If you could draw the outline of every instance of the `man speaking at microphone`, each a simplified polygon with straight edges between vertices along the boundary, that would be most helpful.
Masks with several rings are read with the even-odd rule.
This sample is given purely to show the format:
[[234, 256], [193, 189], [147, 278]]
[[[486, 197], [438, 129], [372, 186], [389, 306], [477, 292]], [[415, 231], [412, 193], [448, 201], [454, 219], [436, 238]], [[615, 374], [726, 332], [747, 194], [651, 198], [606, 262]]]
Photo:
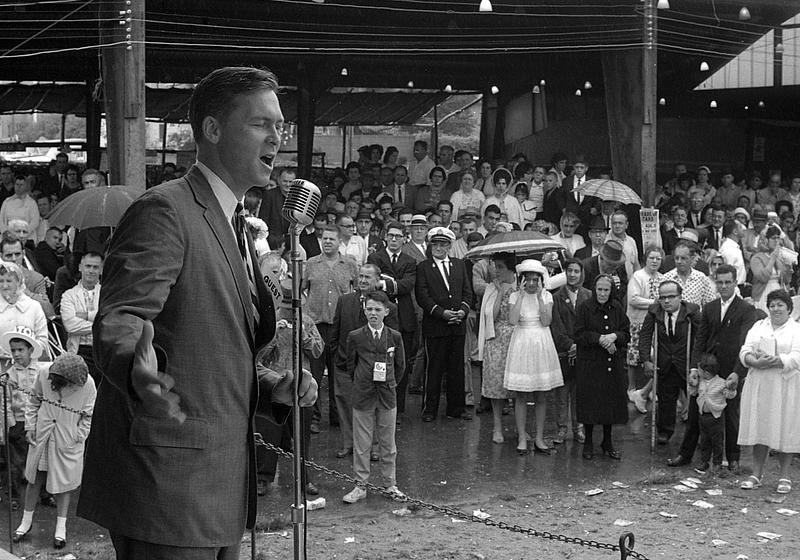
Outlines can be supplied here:
[[[99, 308], [93, 329], [96, 359], [105, 376], [99, 390], [88, 443], [78, 514], [108, 529], [119, 560], [238, 559], [242, 533], [255, 522], [256, 471], [252, 425], [257, 403], [261, 414], [270, 413], [277, 422], [285, 421], [292, 403], [292, 379], [262, 376], [257, 383], [256, 355], [275, 333], [275, 308], [268, 289], [258, 270], [256, 254], [243, 220], [239, 202], [252, 185], [266, 185], [279, 148], [283, 118], [277, 96], [278, 85], [273, 73], [253, 68], [221, 68], [202, 79], [191, 95], [189, 117], [197, 147], [197, 162], [184, 177], [148, 190], [126, 212], [113, 236], [104, 269]], [[318, 388], [309, 374], [300, 381], [300, 406], [312, 405]]]

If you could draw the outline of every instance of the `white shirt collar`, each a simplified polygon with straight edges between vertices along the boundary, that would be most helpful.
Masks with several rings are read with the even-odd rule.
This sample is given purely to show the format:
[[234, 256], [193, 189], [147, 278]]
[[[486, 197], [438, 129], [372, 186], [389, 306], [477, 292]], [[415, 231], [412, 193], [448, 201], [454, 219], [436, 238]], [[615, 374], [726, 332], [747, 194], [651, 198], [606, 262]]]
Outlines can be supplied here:
[[198, 160], [196, 165], [204, 175], [210, 186], [214, 195], [218, 202], [228, 222], [231, 223], [236, 206], [238, 202], [232, 190], [226, 185], [224, 181], [207, 166]]
[[373, 337], [373, 339], [376, 335], [380, 338], [382, 334], [383, 327], [382, 325], [380, 329], [375, 329], [372, 327], [368, 325], [370, 330]]

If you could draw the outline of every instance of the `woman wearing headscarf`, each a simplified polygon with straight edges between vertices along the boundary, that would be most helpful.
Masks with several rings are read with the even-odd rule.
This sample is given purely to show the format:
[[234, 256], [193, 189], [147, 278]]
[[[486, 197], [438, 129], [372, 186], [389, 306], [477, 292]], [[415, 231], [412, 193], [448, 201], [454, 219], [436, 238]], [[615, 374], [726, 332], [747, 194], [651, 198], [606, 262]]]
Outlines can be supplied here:
[[607, 274], [599, 274], [594, 281], [591, 298], [579, 305], [576, 312], [575, 339], [577, 347], [576, 389], [577, 419], [585, 426], [585, 436], [583, 458], [589, 460], [594, 459], [593, 430], [595, 424], [603, 424], [603, 439], [601, 446], [603, 453], [616, 460], [621, 459], [621, 454], [615, 449], [612, 439], [612, 424], [624, 424], [628, 422], [626, 358], [626, 346], [629, 335], [629, 322], [623, 305], [615, 295], [616, 289], [614, 280]]
[[534, 452], [549, 455], [554, 451], [544, 440], [547, 392], [563, 385], [563, 379], [557, 352], [550, 329], [552, 318], [553, 297], [545, 288], [545, 282], [549, 275], [543, 264], [533, 259], [526, 259], [516, 266], [516, 273], [521, 276], [520, 289], [509, 297], [509, 321], [514, 327], [505, 364], [504, 387], [513, 393], [515, 400], [515, 417], [518, 435], [517, 454], [524, 455], [528, 453], [526, 425], [528, 396], [533, 393], [536, 430], [534, 441]]
[[738, 445], [753, 445], [753, 474], [742, 482], [741, 489], [753, 489], [761, 486], [766, 460], [770, 449], [777, 451], [780, 468], [777, 492], [783, 494], [791, 492], [792, 484], [789, 473], [792, 460], [795, 454], [800, 453], [800, 351], [800, 325], [789, 317], [794, 307], [791, 296], [785, 290], [776, 290], [769, 293], [766, 298], [769, 317], [755, 323], [747, 335], [739, 356], [742, 363], [749, 368], [741, 393]]
[[478, 359], [483, 362], [481, 396], [491, 400], [493, 417], [493, 442], [499, 444], [504, 442], [502, 430], [502, 413], [503, 405], [508, 396], [508, 391], [503, 387], [506, 359], [514, 326], [510, 323], [509, 314], [510, 310], [509, 297], [516, 291], [515, 256], [509, 253], [496, 253], [492, 258], [495, 270], [494, 280], [486, 286], [480, 309], [478, 337]]

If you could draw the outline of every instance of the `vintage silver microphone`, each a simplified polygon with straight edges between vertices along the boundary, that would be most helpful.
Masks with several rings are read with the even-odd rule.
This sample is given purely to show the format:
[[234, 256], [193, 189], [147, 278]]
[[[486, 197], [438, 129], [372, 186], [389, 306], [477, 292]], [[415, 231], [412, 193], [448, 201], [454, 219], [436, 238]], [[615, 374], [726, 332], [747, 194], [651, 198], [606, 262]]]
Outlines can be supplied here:
[[312, 223], [321, 200], [321, 191], [315, 184], [303, 179], [295, 179], [290, 183], [290, 187], [282, 208], [283, 215], [290, 223], [289, 229], [292, 265], [292, 290], [293, 334], [292, 357], [294, 380], [293, 403], [293, 443], [294, 503], [292, 507], [292, 515], [294, 546], [294, 560], [304, 560], [306, 547], [305, 538], [306, 508], [305, 489], [303, 485], [302, 430], [302, 417], [299, 401], [299, 386], [303, 374], [302, 349], [302, 311], [301, 306], [302, 264], [300, 252], [299, 236], [303, 228]]

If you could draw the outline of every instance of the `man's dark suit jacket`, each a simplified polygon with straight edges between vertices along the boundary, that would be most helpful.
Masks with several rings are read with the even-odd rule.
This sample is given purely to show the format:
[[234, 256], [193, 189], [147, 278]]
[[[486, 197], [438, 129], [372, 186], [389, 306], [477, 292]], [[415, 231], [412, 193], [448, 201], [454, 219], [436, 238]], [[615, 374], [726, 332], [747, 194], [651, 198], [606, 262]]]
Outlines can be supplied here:
[[[588, 226], [594, 214], [600, 215], [602, 211], [601, 201], [597, 198], [593, 196], [583, 196], [580, 206], [577, 202], [572, 191], [574, 183], [574, 176], [570, 175], [564, 179], [560, 188], [565, 211], [571, 212], [577, 215], [581, 223], [577, 231], [586, 239], [588, 232]], [[584, 177], [584, 182], [589, 178]]]
[[560, 227], [560, 219], [563, 213], [565, 206], [564, 194], [562, 189], [556, 186], [550, 193], [543, 196], [543, 207], [541, 215], [537, 214], [537, 219], [543, 219]]
[[64, 254], [59, 254], [54, 250], [44, 241], [40, 241], [34, 252], [34, 265], [38, 272], [39, 272], [54, 282], [58, 268], [64, 264]]
[[668, 336], [665, 323], [666, 313], [658, 302], [650, 306], [644, 320], [640, 333], [638, 350], [642, 362], [651, 361], [651, 349], [654, 333], [657, 328], [658, 352], [658, 367], [660, 372], [667, 373], [673, 366], [680, 375], [685, 378], [687, 366], [691, 364], [691, 355], [689, 357], [690, 364], [687, 365], [687, 348], [691, 349], [693, 344], [688, 341], [688, 330], [690, 324], [692, 340], [696, 338], [700, 325], [700, 310], [698, 305], [682, 301], [678, 313], [674, 328], [674, 336]]
[[573, 257], [581, 261], [592, 258], [592, 248], [591, 243], [579, 249], [574, 253]]
[[738, 296], [734, 295], [731, 303], [726, 312], [725, 317], [721, 319], [721, 299], [716, 299], [706, 304], [701, 312], [701, 320], [693, 351], [693, 363], [696, 364], [702, 353], [711, 353], [717, 358], [719, 365], [719, 376], [725, 378], [732, 372], [737, 373], [741, 381], [746, 375], [747, 369], [739, 359], [739, 352], [744, 343], [747, 333], [757, 320], [755, 308]]
[[576, 302], [575, 308], [573, 307], [568, 293], [569, 288], [565, 285], [558, 289], [553, 295], [553, 304], [551, 329], [556, 349], [560, 357], [566, 354], [575, 342], [574, 338], [576, 311], [578, 306], [583, 302], [591, 299], [592, 295], [591, 291], [581, 286], [578, 287]]
[[[405, 357], [401, 334], [396, 330], [384, 325], [380, 340], [376, 342], [369, 327], [366, 325], [349, 333], [345, 339], [346, 353], [346, 364], [344, 369], [353, 381], [352, 407], [356, 410], [373, 410], [378, 406], [384, 410], [397, 407], [396, 389], [398, 378], [402, 376], [405, 366]], [[373, 372], [374, 364], [379, 361], [386, 361], [386, 381], [373, 381]]]
[[282, 208], [285, 200], [286, 199], [279, 186], [271, 189], [265, 189], [263, 195], [258, 217], [265, 221], [269, 228], [268, 241], [270, 249], [277, 250], [284, 241], [284, 236], [287, 232], [290, 224], [282, 215]]
[[398, 255], [397, 264], [393, 266], [386, 248], [368, 255], [367, 262], [378, 266], [383, 274], [392, 277], [386, 281], [386, 294], [398, 305], [399, 323], [401, 332], [414, 332], [417, 328], [417, 318], [413, 298], [413, 294], [416, 282], [417, 264], [411, 256], [402, 252]]
[[420, 262], [417, 266], [417, 277], [415, 289], [416, 301], [423, 311], [422, 320], [422, 337], [436, 337], [459, 336], [465, 334], [466, 319], [459, 324], [450, 324], [442, 317], [445, 310], [459, 311], [463, 310], [465, 314], [469, 314], [473, 296], [471, 286], [466, 275], [466, 269], [462, 260], [450, 258], [449, 285], [449, 291], [435, 260], [431, 258]]
[[[333, 325], [330, 332], [329, 349], [333, 356], [333, 360], [336, 367], [344, 371], [346, 367], [346, 350], [345, 343], [350, 332], [367, 324], [360, 292], [352, 292], [340, 296], [336, 306]], [[397, 305], [390, 302], [389, 312], [384, 321], [386, 325], [398, 331]]]
[[[98, 392], [86, 454], [78, 514], [114, 532], [136, 540], [181, 547], [221, 547], [239, 544], [244, 528], [255, 523], [255, 446], [252, 426], [261, 388], [270, 387], [258, 381], [256, 361], [259, 352], [275, 334], [275, 309], [269, 289], [259, 273], [254, 278], [260, 305], [260, 328], [254, 329], [253, 308], [247, 272], [232, 228], [202, 172], [195, 165], [184, 177], [147, 190], [126, 211], [113, 237], [104, 268], [99, 307], [93, 328], [95, 361], [104, 374]], [[171, 391], [180, 397], [180, 408], [187, 416], [183, 423], [146, 412], [132, 388], [131, 367], [145, 321], [152, 321], [159, 369], [175, 381]], [[271, 413], [279, 423], [285, 420], [290, 408], [271, 402], [270, 394], [262, 394], [259, 413]], [[246, 233], [251, 261], [258, 263], [252, 240]]]

